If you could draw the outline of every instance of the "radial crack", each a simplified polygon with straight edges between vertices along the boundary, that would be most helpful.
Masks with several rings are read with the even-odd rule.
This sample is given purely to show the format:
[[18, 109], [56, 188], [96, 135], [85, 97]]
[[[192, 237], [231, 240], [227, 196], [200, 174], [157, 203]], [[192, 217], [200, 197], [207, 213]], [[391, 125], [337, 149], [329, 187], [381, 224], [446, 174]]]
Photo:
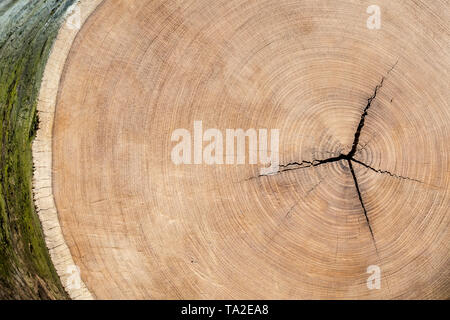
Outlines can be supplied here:
[[379, 89], [383, 86], [384, 81], [385, 77], [383, 77], [379, 85], [376, 86], [374, 93], [368, 100], [368, 102], [361, 116], [361, 118], [359, 124], [355, 133], [355, 136], [351, 151], [350, 150], [349, 157], [353, 157], [357, 151], [357, 146], [358, 148], [361, 133], [363, 128], [365, 124], [365, 119], [371, 106], [374, 99], [375, 99]]
[[382, 174], [386, 174], [392, 177], [400, 179], [408, 180], [420, 183], [424, 183], [424, 182], [419, 180], [403, 176], [395, 174], [385, 170], [376, 169], [366, 164], [365, 163], [355, 159], [351, 159], [355, 162], [375, 172]]
[[[276, 175], [284, 172], [319, 166], [323, 164], [336, 162], [344, 160], [347, 161], [351, 172], [360, 203], [369, 228], [375, 249], [378, 255], [378, 251], [372, 227], [369, 219], [367, 210], [364, 203], [356, 174], [353, 165], [353, 161], [375, 172], [383, 174], [387, 174], [393, 177], [423, 183], [422, 181], [394, 174], [388, 171], [374, 169], [368, 165], [358, 160], [354, 159], [355, 154], [363, 150], [367, 146], [368, 142], [359, 150], [358, 150], [361, 134], [365, 124], [365, 121], [373, 102], [376, 98], [379, 91], [382, 87], [387, 76], [394, 69], [398, 62], [398, 59], [397, 61], [386, 74], [375, 88], [373, 94], [368, 98], [367, 103], [364, 109], [354, 136], [354, 140], [350, 152], [347, 154], [341, 154], [338, 156], [322, 160], [317, 160], [296, 162], [292, 162], [284, 165], [280, 165], [277, 172], [270, 174], [265, 174], [249, 178], [248, 180], [264, 176]], [[296, 202], [288, 211], [286, 215], [290, 213], [297, 204]]]
[[373, 95], [369, 98], [366, 106], [363, 111], [359, 124], [355, 133], [355, 136], [352, 148], [349, 154], [348, 155], [349, 159], [353, 157], [357, 151], [362, 130], [365, 124], [365, 120], [369, 110], [372, 105], [372, 103], [375, 99], [377, 95], [379, 90], [383, 85], [387, 75], [394, 69], [398, 62], [398, 59], [397, 61], [393, 66], [386, 74], [386, 75], [382, 77], [381, 81], [375, 88]]
[[279, 171], [273, 174], [262, 174], [257, 177], [267, 176], [271, 176], [279, 174], [284, 172], [319, 166], [323, 164], [335, 162], [347, 159], [346, 155], [340, 154], [342, 155], [321, 160], [315, 159], [311, 161], [306, 161], [306, 160], [299, 162], [291, 162], [287, 164], [283, 165], [279, 165]]
[[378, 254], [378, 252], [374, 235], [370, 222], [368, 215], [367, 210], [364, 204], [358, 182], [352, 163], [352, 161], [348, 159], [347, 161], [349, 165], [350, 169], [354, 182], [359, 199], [363, 210], [364, 215], [366, 219], [373, 241], [376, 250]]
[[303, 160], [305, 161], [297, 162], [293, 162], [283, 165], [279, 165], [279, 169], [278, 173], [287, 171], [300, 169], [305, 168], [312, 167], [314, 163], [314, 159], [313, 161], [309, 161]]

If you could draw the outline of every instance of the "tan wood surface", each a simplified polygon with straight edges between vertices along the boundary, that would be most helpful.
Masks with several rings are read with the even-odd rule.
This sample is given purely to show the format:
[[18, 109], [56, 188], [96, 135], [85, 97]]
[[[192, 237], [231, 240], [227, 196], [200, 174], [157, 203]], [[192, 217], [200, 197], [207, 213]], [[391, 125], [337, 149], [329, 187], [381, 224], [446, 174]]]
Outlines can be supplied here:
[[[450, 298], [449, 237], [449, 128], [450, 114], [449, 103], [449, 1], [347, 1], [278, 0], [262, 1], [206, 0], [184, 1], [166, 0], [104, 0], [83, 26], [70, 50], [60, 84], [53, 133], [53, 183], [55, 200], [64, 237], [85, 284], [96, 298], [282, 299], [357, 298]], [[270, 176], [259, 176], [260, 165], [175, 165], [169, 157], [174, 144], [170, 139], [175, 128], [192, 129], [195, 120], [202, 120], [204, 128], [280, 129], [280, 173]], [[368, 30], [366, 8], [373, 3], [382, 7], [381, 30]], [[366, 284], [370, 264], [381, 267], [381, 290], [369, 290]]]

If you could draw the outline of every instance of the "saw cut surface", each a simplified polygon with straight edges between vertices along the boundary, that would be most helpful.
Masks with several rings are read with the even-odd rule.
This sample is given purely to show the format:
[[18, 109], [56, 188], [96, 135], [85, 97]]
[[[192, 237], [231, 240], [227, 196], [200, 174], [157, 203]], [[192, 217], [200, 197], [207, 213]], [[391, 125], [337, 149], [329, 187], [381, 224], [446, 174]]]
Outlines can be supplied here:
[[[371, 30], [366, 27], [368, 1], [289, 0], [251, 1], [104, 0], [83, 26], [70, 50], [59, 88], [53, 135], [53, 183], [55, 200], [64, 237], [88, 290], [98, 299], [397, 299], [450, 297], [449, 269], [449, 120], [449, 1], [376, 1], [382, 11], [380, 30]], [[194, 121], [202, 121], [203, 129], [216, 128], [225, 133], [227, 129], [279, 129], [280, 171], [274, 175], [260, 175], [261, 165], [239, 165], [175, 164], [171, 158], [173, 132], [178, 129], [193, 131]], [[371, 290], [367, 287], [368, 266], [378, 266], [381, 271], [381, 289]]]

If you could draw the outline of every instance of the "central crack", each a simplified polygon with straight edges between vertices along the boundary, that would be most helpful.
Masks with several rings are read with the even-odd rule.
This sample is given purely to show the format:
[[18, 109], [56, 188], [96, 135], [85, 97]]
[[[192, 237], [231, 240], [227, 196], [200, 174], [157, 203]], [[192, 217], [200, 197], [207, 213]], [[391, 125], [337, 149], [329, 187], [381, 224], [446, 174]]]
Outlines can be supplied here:
[[[342, 161], [346, 161], [347, 162], [353, 179], [355, 187], [368, 227], [377, 253], [378, 251], [373, 230], [370, 221], [366, 207], [364, 203], [361, 191], [355, 171], [353, 166], [353, 162], [363, 166], [375, 172], [382, 174], [387, 174], [392, 177], [396, 178], [409, 180], [421, 183], [424, 183], [418, 180], [394, 174], [388, 171], [376, 169], [368, 165], [361, 161], [354, 158], [358, 151], [358, 147], [360, 143], [360, 137], [365, 124], [365, 121], [373, 102], [376, 98], [379, 91], [383, 86], [386, 76], [394, 69], [398, 62], [398, 60], [394, 65], [381, 80], [380, 83], [376, 86], [372, 96], [370, 96], [364, 109], [354, 136], [354, 140], [350, 152], [346, 154], [343, 154], [325, 159], [315, 159], [311, 161], [292, 162], [284, 165], [279, 165], [279, 171], [275, 174], [279, 174], [288, 171], [296, 170], [305, 168], [316, 167], [324, 164]], [[272, 174], [268, 174], [266, 175], [260, 175], [258, 177], [274, 175]]]
[[378, 251], [376, 246], [376, 242], [375, 239], [366, 208], [364, 204], [358, 182], [357, 177], [354, 170], [352, 162], [350, 159], [347, 159], [354, 182], [358, 196], [359, 199], [363, 210], [364, 215], [370, 231], [374, 244], [376, 250]]

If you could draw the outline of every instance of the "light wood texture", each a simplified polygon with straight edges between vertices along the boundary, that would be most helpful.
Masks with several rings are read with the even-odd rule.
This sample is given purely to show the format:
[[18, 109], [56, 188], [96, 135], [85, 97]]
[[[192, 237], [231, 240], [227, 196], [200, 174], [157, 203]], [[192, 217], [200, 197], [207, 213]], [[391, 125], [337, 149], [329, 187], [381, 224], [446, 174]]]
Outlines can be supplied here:
[[[381, 30], [366, 29], [368, 1], [327, 1], [297, 0], [245, 1], [105, 0], [83, 26], [72, 47], [59, 88], [53, 136], [53, 189], [63, 233], [76, 265], [80, 267], [83, 280], [96, 298], [282, 299], [363, 298], [374, 299], [449, 298], [449, 117], [449, 1], [376, 1], [382, 10]], [[205, 128], [280, 129], [280, 162], [285, 165], [277, 176], [259, 176], [260, 165], [174, 165], [170, 159], [172, 131], [181, 127], [192, 131], [194, 120], [202, 120]], [[369, 265], [378, 265], [382, 271], [381, 290], [369, 290], [366, 285]], [[300, 166], [289, 163], [327, 159], [344, 155], [341, 160]], [[362, 124], [356, 149], [352, 150], [358, 125]]]

